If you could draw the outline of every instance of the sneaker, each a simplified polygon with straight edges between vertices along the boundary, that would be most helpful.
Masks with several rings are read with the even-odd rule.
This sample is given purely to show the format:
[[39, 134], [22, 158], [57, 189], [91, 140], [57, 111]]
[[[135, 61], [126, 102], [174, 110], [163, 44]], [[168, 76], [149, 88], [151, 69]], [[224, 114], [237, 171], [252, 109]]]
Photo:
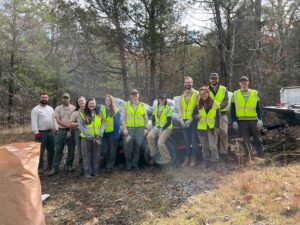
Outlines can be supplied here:
[[48, 176], [52, 176], [58, 174], [58, 170], [56, 169], [51, 169], [51, 170], [48, 174]]
[[87, 174], [86, 173], [85, 178], [90, 179], [94, 178], [93, 177], [91, 174]]

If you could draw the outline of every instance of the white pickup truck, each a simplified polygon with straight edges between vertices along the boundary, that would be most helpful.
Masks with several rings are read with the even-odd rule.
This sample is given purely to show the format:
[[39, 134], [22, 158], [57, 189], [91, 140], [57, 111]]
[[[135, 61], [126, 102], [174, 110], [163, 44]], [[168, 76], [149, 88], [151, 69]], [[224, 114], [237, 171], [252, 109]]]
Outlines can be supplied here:
[[278, 105], [274, 106], [268, 106], [264, 107], [264, 110], [269, 111], [275, 112], [278, 117], [286, 121], [290, 124], [300, 124], [300, 86], [296, 86], [294, 87], [287, 87], [281, 88], [280, 93], [280, 102]]

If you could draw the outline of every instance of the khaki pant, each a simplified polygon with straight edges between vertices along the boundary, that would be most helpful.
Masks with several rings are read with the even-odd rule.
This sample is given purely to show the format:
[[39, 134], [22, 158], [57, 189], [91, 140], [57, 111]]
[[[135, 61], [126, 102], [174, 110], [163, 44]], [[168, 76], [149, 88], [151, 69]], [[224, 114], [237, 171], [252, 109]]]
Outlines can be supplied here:
[[162, 131], [159, 137], [158, 136], [159, 133], [159, 131], [154, 129], [152, 129], [149, 133], [147, 137], [147, 139], [150, 151], [150, 156], [154, 158], [157, 152], [157, 147], [155, 141], [157, 137], [158, 137], [158, 148], [161, 155], [165, 163], [169, 163], [171, 161], [171, 157], [168, 150], [166, 145], [166, 141], [169, 137], [171, 135], [171, 131], [170, 129], [166, 129]]
[[220, 153], [223, 154], [228, 154], [228, 115], [226, 112], [225, 114], [221, 114], [220, 121], [220, 131], [219, 135], [220, 145]]
[[217, 149], [218, 138], [218, 134], [213, 133], [213, 131], [209, 130], [207, 131], [202, 131], [198, 133], [199, 135], [199, 139], [202, 146], [202, 150], [203, 158], [205, 161], [210, 161], [215, 162], [219, 161], [218, 148]]

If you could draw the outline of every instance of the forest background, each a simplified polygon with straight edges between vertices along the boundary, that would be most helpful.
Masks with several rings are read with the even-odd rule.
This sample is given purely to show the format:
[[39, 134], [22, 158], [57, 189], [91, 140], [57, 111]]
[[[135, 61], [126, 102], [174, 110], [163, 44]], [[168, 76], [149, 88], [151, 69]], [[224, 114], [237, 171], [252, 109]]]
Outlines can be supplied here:
[[[300, 0], [144, 0], [81, 0], [77, 1], [51, 0], [1, 0], [0, 8], [0, 126], [27, 123], [30, 119], [30, 111], [38, 102], [38, 97], [41, 92], [47, 92], [50, 97], [50, 105], [55, 106], [60, 103], [61, 94], [68, 91], [74, 100], [80, 95], [99, 98], [107, 94], [127, 99], [131, 88], [139, 88], [143, 101], [150, 104], [162, 90], [170, 98], [182, 94], [184, 76], [193, 76], [196, 89], [208, 82], [210, 72], [220, 73], [220, 82], [232, 91], [238, 88], [238, 80], [243, 75], [250, 77], [251, 87], [259, 90], [263, 105], [273, 105], [279, 102], [279, 91], [282, 86], [300, 86]], [[186, 22], [187, 18], [195, 22]]]

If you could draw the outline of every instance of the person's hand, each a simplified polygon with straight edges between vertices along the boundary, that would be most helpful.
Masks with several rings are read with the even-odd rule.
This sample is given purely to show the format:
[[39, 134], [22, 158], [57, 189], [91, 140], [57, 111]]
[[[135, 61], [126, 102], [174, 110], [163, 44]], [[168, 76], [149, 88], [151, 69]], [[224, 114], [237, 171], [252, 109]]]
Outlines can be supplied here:
[[262, 120], [258, 120], [257, 123], [257, 128], [259, 129], [263, 128], [263, 124]]
[[180, 119], [179, 120], [179, 121], [182, 127], [186, 127], [185, 122], [182, 118]]
[[128, 129], [126, 128], [124, 128], [123, 132], [124, 136], [128, 136]]
[[197, 120], [200, 120], [201, 116], [199, 114], [195, 116], [196, 121]]
[[186, 122], [186, 127], [190, 127], [191, 123], [193, 122], [193, 118], [192, 117], [187, 121]]
[[148, 133], [148, 129], [146, 128], [144, 128], [144, 135], [146, 136]]
[[237, 130], [239, 127], [238, 123], [235, 121], [234, 120], [233, 124], [232, 124], [234, 129]]
[[40, 133], [36, 133], [35, 136], [35, 140], [37, 141], [41, 140], [41, 134]]
[[154, 126], [153, 129], [155, 132], [159, 132], [159, 130], [159, 129], [161, 129], [156, 126]]

